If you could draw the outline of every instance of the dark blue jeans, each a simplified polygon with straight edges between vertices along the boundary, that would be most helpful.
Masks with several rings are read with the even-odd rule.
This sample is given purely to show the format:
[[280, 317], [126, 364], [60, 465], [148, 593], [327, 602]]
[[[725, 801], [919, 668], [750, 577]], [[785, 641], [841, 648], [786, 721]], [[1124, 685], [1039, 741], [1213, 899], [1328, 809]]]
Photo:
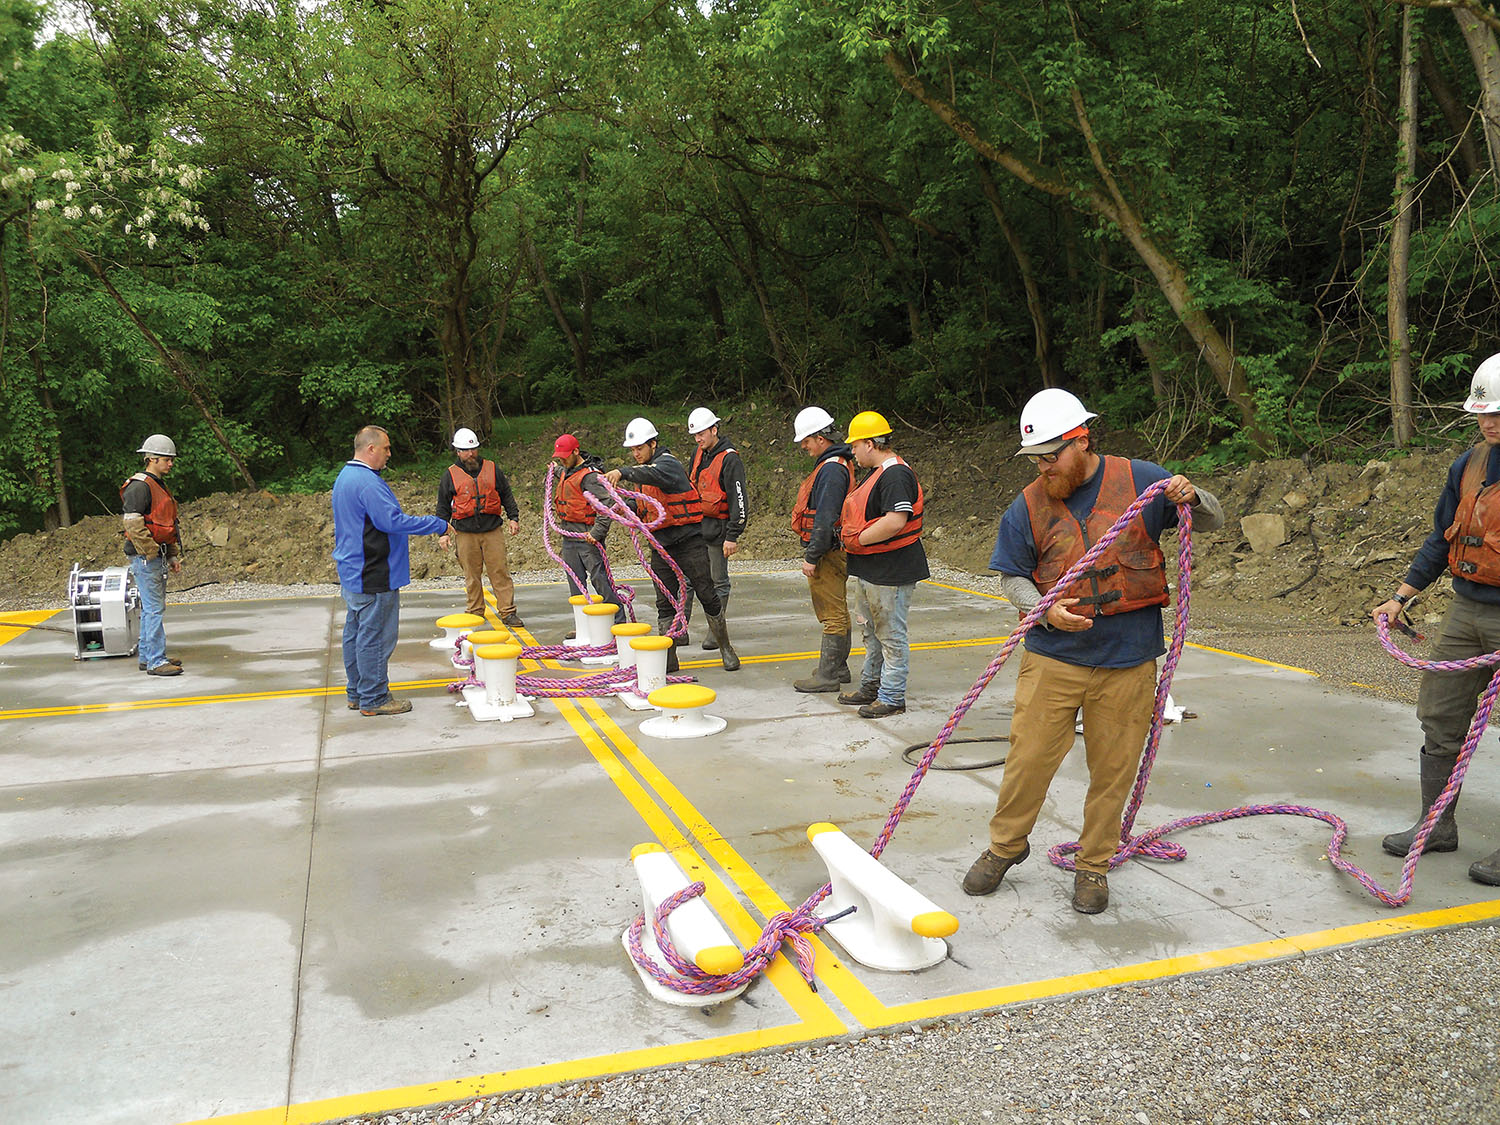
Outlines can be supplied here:
[[363, 709], [373, 709], [389, 696], [388, 663], [396, 645], [399, 623], [399, 591], [370, 594], [356, 593], [341, 587], [347, 610], [342, 639], [342, 649], [346, 673], [348, 699]]

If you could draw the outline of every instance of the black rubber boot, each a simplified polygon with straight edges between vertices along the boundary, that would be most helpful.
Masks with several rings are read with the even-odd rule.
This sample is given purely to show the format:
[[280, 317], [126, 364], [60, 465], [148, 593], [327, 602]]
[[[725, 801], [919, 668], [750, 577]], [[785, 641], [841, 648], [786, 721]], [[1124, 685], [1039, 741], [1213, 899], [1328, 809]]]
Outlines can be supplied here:
[[673, 640], [673, 644], [667, 651], [667, 656], [666, 671], [669, 675], [680, 671], [680, 665], [677, 652], [678, 644], [676, 638], [668, 638]]
[[734, 671], [739, 669], [740, 661], [728, 637], [726, 620], [722, 612], [716, 616], [709, 616], [707, 620], [713, 636], [717, 642], [722, 666], [727, 671]]
[[796, 691], [804, 693], [822, 693], [838, 691], [840, 686], [837, 670], [840, 651], [845, 638], [833, 635], [823, 634], [819, 662], [815, 670], [809, 677], [794, 681], [793, 686]]
[[[702, 643], [702, 649], [706, 651], [712, 651], [716, 650], [720, 647], [717, 638], [711, 634]], [[729, 602], [729, 598], [727, 595], [721, 598], [721, 606], [720, 617], [727, 617], [727, 609]]]
[[[1429, 809], [1441, 794], [1448, 781], [1455, 759], [1435, 758], [1424, 749], [1420, 756], [1420, 779], [1422, 811], [1416, 823], [1406, 831], [1388, 835], [1382, 839], [1382, 849], [1393, 856], [1404, 857], [1408, 854]], [[1426, 843], [1425, 852], [1452, 852], [1458, 849], [1458, 836], [1455, 817], [1458, 795], [1455, 794], [1454, 800], [1440, 817]]]
[[848, 664], [848, 659], [851, 648], [851, 633], [847, 632], [839, 639], [840, 648], [834, 664], [836, 678], [840, 684], [846, 684], [852, 682], [852, 678]]
[[1470, 878], [1475, 881], [1490, 886], [1500, 886], [1500, 848], [1487, 857], [1472, 864], [1469, 868], [1468, 873]]

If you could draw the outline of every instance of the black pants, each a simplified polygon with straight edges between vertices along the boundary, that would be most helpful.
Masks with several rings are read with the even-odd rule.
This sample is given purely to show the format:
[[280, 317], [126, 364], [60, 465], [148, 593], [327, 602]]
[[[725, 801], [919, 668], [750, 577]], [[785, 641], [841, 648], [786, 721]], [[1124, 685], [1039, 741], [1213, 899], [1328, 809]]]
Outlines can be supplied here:
[[[707, 546], [700, 534], [696, 534], [664, 548], [682, 572], [692, 592], [696, 593], [704, 608], [705, 613], [712, 617], [721, 614], [722, 607], [711, 572]], [[662, 588], [683, 594], [667, 559], [653, 547], [652, 556], [652, 570], [661, 583], [656, 592], [656, 602], [659, 622], [669, 622], [675, 617], [675, 610]]]

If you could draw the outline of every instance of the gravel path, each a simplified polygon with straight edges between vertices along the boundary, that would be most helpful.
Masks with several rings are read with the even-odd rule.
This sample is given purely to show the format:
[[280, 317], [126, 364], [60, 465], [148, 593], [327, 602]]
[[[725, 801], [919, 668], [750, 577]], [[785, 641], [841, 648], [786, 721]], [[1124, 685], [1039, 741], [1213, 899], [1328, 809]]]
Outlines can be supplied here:
[[1315, 1122], [1325, 1125], [1490, 1125], [1500, 1120], [1500, 929], [1477, 927], [1395, 939], [1298, 959], [1009, 1009], [864, 1037], [485, 1098], [465, 1103], [348, 1119], [366, 1125], [454, 1122], [505, 1125], [816, 1123], [895, 1125], [906, 1123], [1067, 1123], [1073, 1125], [1198, 1125]]

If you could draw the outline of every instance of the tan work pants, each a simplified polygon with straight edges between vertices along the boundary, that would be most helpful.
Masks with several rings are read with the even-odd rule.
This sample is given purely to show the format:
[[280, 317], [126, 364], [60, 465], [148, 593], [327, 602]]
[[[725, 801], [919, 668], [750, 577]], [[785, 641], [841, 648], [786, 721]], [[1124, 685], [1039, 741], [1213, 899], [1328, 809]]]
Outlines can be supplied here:
[[824, 554], [815, 565], [815, 572], [808, 580], [814, 612], [825, 635], [841, 637], [849, 633], [851, 627], [847, 599], [847, 556], [843, 549], [834, 549]]
[[1150, 728], [1156, 684], [1155, 660], [1125, 669], [1086, 668], [1025, 652], [1018, 676], [1009, 748], [994, 815], [990, 821], [990, 851], [1006, 859], [1022, 853], [1054, 776], [1074, 742], [1076, 715], [1081, 706], [1089, 780], [1076, 868], [1105, 874], [1117, 848], [1124, 810]]
[[514, 600], [514, 583], [508, 571], [505, 524], [487, 533], [469, 533], [455, 530], [457, 556], [464, 575], [468, 613], [485, 616], [486, 607], [483, 595], [482, 577], [487, 574], [495, 597], [497, 614], [502, 618], [516, 611]]

